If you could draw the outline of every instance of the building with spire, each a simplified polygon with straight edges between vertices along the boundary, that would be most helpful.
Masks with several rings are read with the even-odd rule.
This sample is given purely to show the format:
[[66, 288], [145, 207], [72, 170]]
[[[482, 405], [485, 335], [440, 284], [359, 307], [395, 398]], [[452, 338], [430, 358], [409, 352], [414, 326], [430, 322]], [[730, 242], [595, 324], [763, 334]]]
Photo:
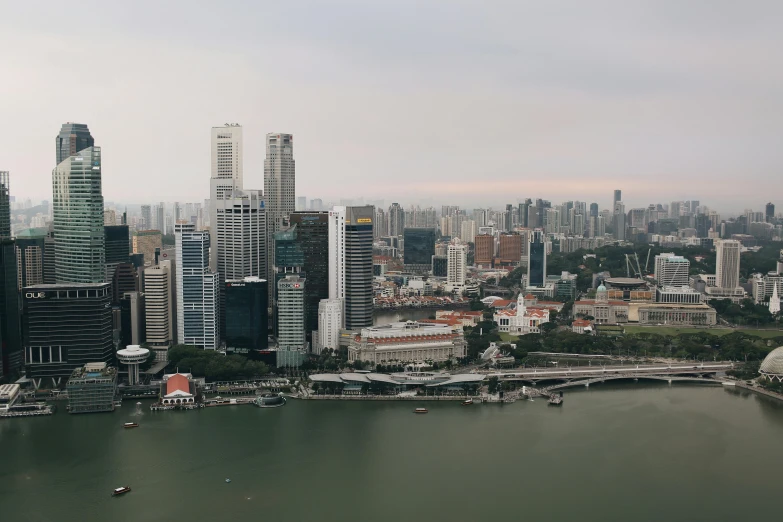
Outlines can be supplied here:
[[545, 323], [549, 322], [550, 309], [543, 307], [527, 306], [536, 303], [536, 298], [532, 295], [525, 296], [520, 292], [517, 301], [516, 309], [510, 310], [501, 310], [494, 314], [493, 319], [498, 326], [499, 332], [506, 332], [515, 335], [524, 335], [530, 333], [540, 333], [540, 326]]
[[769, 310], [772, 315], [778, 314], [780, 311], [780, 300], [778, 295], [777, 286], [774, 286], [772, 295], [769, 302]]

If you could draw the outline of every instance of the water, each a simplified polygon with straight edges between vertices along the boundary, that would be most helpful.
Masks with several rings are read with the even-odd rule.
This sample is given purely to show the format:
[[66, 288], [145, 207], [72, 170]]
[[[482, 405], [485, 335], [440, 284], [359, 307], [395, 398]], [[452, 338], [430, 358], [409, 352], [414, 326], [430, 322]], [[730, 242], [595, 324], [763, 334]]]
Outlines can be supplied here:
[[[180, 412], [149, 412], [146, 400], [139, 428], [125, 431], [121, 423], [134, 420], [135, 404], [131, 401], [113, 414], [69, 415], [61, 411], [53, 417], [10, 419], [0, 422], [0, 508], [3, 521], [205, 521], [248, 520], [354, 522], [529, 520], [580, 521], [707, 521], [772, 519], [779, 516], [780, 464], [783, 460], [783, 404], [762, 397], [716, 387], [616, 384], [566, 392], [563, 407], [551, 407], [543, 400], [511, 404], [462, 406], [458, 403], [427, 403], [429, 415], [413, 415], [414, 402], [346, 402], [289, 401], [287, 407], [272, 409], [235, 406]], [[133, 492], [111, 499], [111, 488], [130, 484]]]

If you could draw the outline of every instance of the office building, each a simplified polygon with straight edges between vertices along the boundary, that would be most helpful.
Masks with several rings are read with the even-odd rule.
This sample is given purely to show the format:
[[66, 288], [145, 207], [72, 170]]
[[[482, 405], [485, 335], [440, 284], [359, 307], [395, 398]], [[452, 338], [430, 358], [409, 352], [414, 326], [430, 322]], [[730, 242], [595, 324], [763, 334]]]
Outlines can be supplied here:
[[11, 233], [10, 190], [9, 171], [0, 171], [0, 239], [7, 238], [11, 238], [12, 234]]
[[613, 203], [613, 208], [615, 208], [618, 202], [622, 201], [622, 191], [620, 190], [614, 190]]
[[94, 146], [94, 140], [90, 133], [87, 124], [69, 123], [62, 124], [60, 132], [56, 138], [56, 163], [58, 165], [70, 156], [78, 155], [76, 154], [83, 150]]
[[104, 225], [105, 263], [105, 281], [109, 282], [113, 279], [115, 270], [118, 265], [122, 263], [129, 263], [129, 257], [131, 244], [128, 225]]
[[44, 271], [46, 247], [46, 233], [41, 229], [29, 229], [19, 233], [16, 238], [15, 242], [16, 248], [16, 257], [18, 280], [17, 286], [19, 290], [26, 286], [36, 285], [44, 283]]
[[173, 343], [176, 337], [176, 333], [174, 317], [176, 311], [174, 307], [174, 269], [170, 260], [161, 260], [158, 265], [144, 268], [144, 277], [145, 319], [146, 341], [151, 348], [162, 356], [156, 359], [166, 360], [166, 352]]
[[111, 209], [105, 209], [103, 214], [104, 218], [104, 225], [112, 226], [117, 225], [117, 216], [115, 210]]
[[547, 257], [546, 246], [546, 238], [542, 230], [533, 230], [529, 236], [526, 286], [531, 287], [544, 287], [546, 280], [546, 261]]
[[736, 240], [718, 240], [716, 246], [716, 287], [720, 288], [731, 289], [735, 288], [739, 286], [740, 259], [742, 246], [740, 242]]
[[338, 206], [332, 209], [329, 213], [328, 232], [329, 236], [328, 240], [329, 270], [329, 300], [345, 299], [345, 245], [346, 207]]
[[100, 283], [105, 281], [105, 245], [103, 207], [103, 200], [101, 188], [101, 153], [99, 147], [88, 147], [62, 160], [53, 171], [53, 229], [55, 241], [55, 275], [58, 283]]
[[72, 414], [84, 413], [107, 412], [114, 411], [117, 380], [117, 371], [115, 367], [109, 366], [104, 362], [92, 362], [74, 369], [67, 382], [66, 388], [68, 395], [68, 412]]
[[447, 258], [447, 285], [453, 288], [460, 288], [465, 285], [467, 268], [467, 245], [462, 243], [458, 240], [454, 240], [448, 247]]
[[306, 338], [305, 331], [306, 317], [305, 298], [306, 280], [296, 275], [289, 275], [277, 282], [278, 290], [278, 350], [283, 351], [303, 351], [306, 346]]
[[152, 207], [149, 205], [141, 205], [141, 222], [137, 228], [137, 229], [144, 230], [151, 229], [153, 228], [152, 217]]
[[139, 288], [138, 274], [134, 265], [129, 262], [118, 264], [115, 269], [111, 280], [112, 290], [112, 303], [117, 304], [127, 292], [137, 292]]
[[268, 349], [268, 296], [267, 281], [256, 277], [246, 277], [242, 279], [225, 281], [226, 318], [225, 337], [226, 350], [245, 354], [250, 351], [264, 350]]
[[357, 329], [372, 325], [373, 303], [373, 263], [372, 254], [374, 210], [372, 206], [355, 206], [346, 208], [345, 229], [345, 275], [344, 308], [345, 326], [349, 329]]
[[[293, 157], [293, 138], [292, 134], [274, 133], [266, 134], [266, 157], [264, 161], [264, 196], [266, 201], [267, 239], [267, 244], [273, 245], [274, 234], [283, 229], [291, 213], [295, 212], [295, 194], [296, 190], [295, 175], [295, 161]], [[270, 262], [268, 281], [275, 281], [273, 270]], [[270, 294], [274, 292], [271, 288]]]
[[423, 228], [405, 228], [403, 234], [404, 258], [404, 265], [406, 270], [423, 271], [430, 271], [432, 256], [435, 255], [435, 242], [437, 233], [435, 229]]
[[500, 264], [508, 266], [517, 266], [520, 264], [521, 256], [523, 249], [523, 236], [519, 234], [502, 234], [499, 236], [498, 251], [498, 259]]
[[212, 235], [217, 237], [211, 241], [216, 250], [209, 253], [214, 260], [211, 266], [216, 266], [221, 288], [220, 307], [220, 315], [221, 333], [225, 331], [225, 281], [243, 279], [247, 277], [264, 277], [267, 273], [266, 236], [266, 217], [264, 200], [260, 191], [254, 190], [237, 190], [224, 194], [222, 199], [214, 200], [212, 206], [215, 220], [211, 226]]
[[[211, 163], [209, 224], [213, 231], [217, 221], [215, 214], [218, 201], [230, 196], [234, 191], [243, 189], [243, 129], [239, 124], [233, 123], [218, 127], [211, 127]], [[217, 234], [212, 234], [210, 266], [213, 270], [217, 270]], [[174, 222], [180, 219], [178, 203], [175, 203]]]
[[765, 221], [769, 223], [774, 221], [775, 215], [775, 205], [770, 202], [766, 204], [765, 209]]
[[217, 273], [209, 268], [209, 253], [210, 234], [205, 231], [195, 231], [195, 225], [191, 223], [177, 223], [175, 230], [176, 258], [176, 271], [177, 343], [198, 346], [208, 350], [218, 349], [219, 341], [219, 283]]
[[296, 240], [303, 255], [303, 264], [302, 269], [307, 280], [306, 309], [306, 331], [309, 339], [312, 331], [317, 330], [319, 304], [321, 300], [329, 298], [329, 277], [330, 273], [329, 242], [329, 212], [296, 212], [290, 215], [290, 224], [296, 228]]
[[72, 284], [35, 285], [23, 288], [23, 328], [26, 374], [33, 382], [36, 389], [58, 387], [64, 379], [68, 378], [76, 368], [91, 362], [113, 363], [115, 351], [111, 305], [111, 288], [109, 283], [70, 283]]
[[120, 320], [120, 340], [119, 347], [122, 348], [131, 345], [139, 345], [146, 342], [145, 335], [145, 298], [143, 294], [137, 291], [128, 291], [120, 295], [119, 301], [114, 301], [119, 304]]
[[156, 229], [162, 233], [166, 233], [165, 204], [164, 202], [160, 202], [155, 208], [154, 224], [150, 229]]
[[17, 258], [15, 240], [8, 238], [0, 238], [0, 377], [7, 375], [11, 372], [15, 372], [21, 368], [23, 359], [21, 332]]
[[343, 303], [342, 299], [324, 299], [319, 302], [318, 317], [318, 332], [317, 341], [313, 346], [313, 353], [318, 354], [325, 349], [330, 349], [336, 351], [339, 347], [340, 333], [343, 323]]
[[654, 276], [658, 285], [662, 286], [685, 287], [689, 286], [690, 263], [687, 259], [681, 256], [677, 256], [672, 253], [663, 253], [655, 256], [655, 263]]
[[479, 267], [486, 268], [491, 267], [494, 259], [495, 249], [495, 239], [493, 235], [489, 234], [480, 234], [475, 236], [474, 264]]

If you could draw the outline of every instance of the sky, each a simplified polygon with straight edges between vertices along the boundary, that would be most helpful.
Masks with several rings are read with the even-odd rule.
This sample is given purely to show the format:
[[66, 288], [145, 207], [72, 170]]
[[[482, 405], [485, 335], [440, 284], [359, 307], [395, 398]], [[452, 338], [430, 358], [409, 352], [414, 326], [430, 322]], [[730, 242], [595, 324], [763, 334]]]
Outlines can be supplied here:
[[0, 0], [0, 170], [10, 170], [12, 196], [50, 199], [55, 137], [64, 121], [87, 123], [103, 156], [103, 194], [108, 202], [202, 201], [209, 193], [211, 127], [234, 121], [244, 125], [244, 188], [263, 188], [264, 135], [269, 132], [294, 133], [297, 195], [332, 201], [348, 198], [473, 207], [516, 203], [525, 198], [592, 201], [608, 209], [614, 189], [622, 189], [626, 208], [693, 198], [721, 211], [761, 210], [768, 200], [783, 206], [783, 2], [775, 0], [537, 1], [251, 1], [18, 2]]

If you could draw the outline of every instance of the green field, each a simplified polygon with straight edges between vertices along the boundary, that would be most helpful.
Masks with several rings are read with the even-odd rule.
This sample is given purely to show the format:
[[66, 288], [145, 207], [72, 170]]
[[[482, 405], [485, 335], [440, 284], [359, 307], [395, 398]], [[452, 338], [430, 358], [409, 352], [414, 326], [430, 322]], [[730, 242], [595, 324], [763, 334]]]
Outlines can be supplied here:
[[505, 332], [500, 332], [499, 334], [502, 342], [515, 342], [518, 340], [518, 336]]
[[658, 326], [637, 326], [624, 326], [625, 332], [629, 334], [646, 333], [652, 333], [671, 336], [683, 334], [687, 334], [704, 332], [718, 336], [724, 335], [739, 331], [762, 338], [766, 338], [783, 337], [783, 330], [762, 330], [746, 328], [696, 328], [680, 327]]

